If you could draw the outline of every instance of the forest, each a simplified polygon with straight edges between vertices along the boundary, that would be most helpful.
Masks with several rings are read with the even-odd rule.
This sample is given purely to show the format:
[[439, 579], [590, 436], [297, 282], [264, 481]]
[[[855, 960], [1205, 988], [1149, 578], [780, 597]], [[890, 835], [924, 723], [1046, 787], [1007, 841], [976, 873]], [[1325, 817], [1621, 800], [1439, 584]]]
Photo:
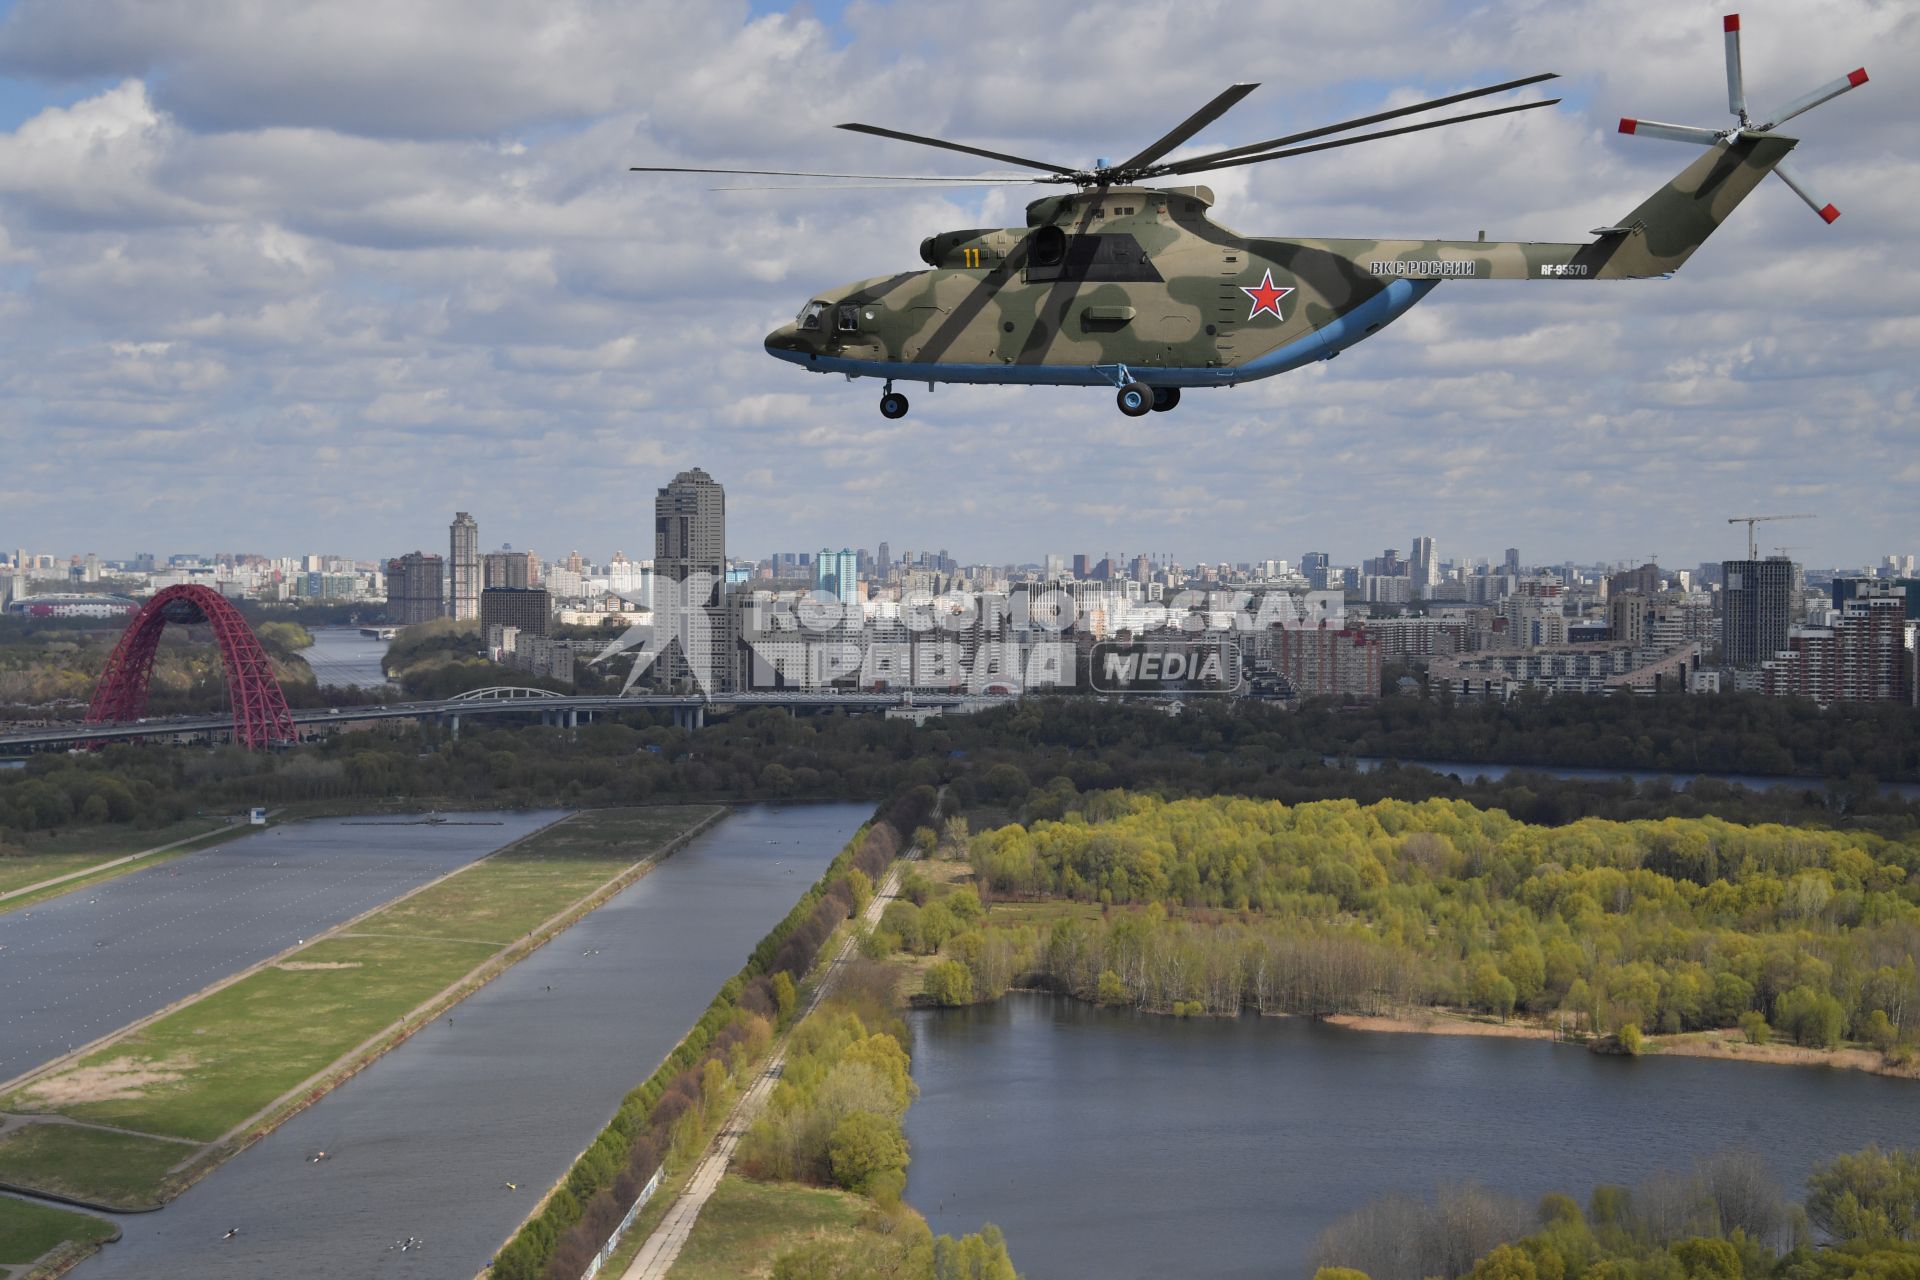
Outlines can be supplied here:
[[[1897, 1062], [1910, 1060], [1920, 1027], [1920, 837], [1732, 823], [1717, 818], [1579, 821], [1548, 828], [1461, 801], [1328, 801], [1297, 805], [1230, 797], [1171, 799], [1114, 791], [1082, 795], [1060, 818], [994, 828], [966, 838], [976, 882], [987, 903], [1062, 898], [1108, 910], [1054, 919], [1043, 931], [1016, 921], [997, 948], [986, 946], [1000, 930], [948, 949], [956, 960], [998, 955], [972, 983], [985, 996], [1004, 989], [1011, 970], [1090, 1000], [1175, 1012], [1372, 1012], [1438, 1004], [1498, 1015], [1555, 1014], [1568, 1030], [1616, 1036], [1630, 1048], [1641, 1033], [1741, 1027], [1756, 1042], [1778, 1036], [1815, 1048], [1861, 1040]], [[973, 911], [946, 909], [963, 931]]]
[[[124, 629], [95, 619], [38, 619], [0, 615], [0, 720], [38, 720], [52, 713], [59, 719], [77, 720], [92, 696], [98, 678]], [[171, 627], [163, 636], [153, 669], [148, 707], [155, 716], [219, 709], [227, 704], [227, 684], [219, 653], [213, 645]], [[312, 636], [300, 622], [284, 615], [252, 622], [292, 706], [324, 705], [313, 674], [298, 652], [312, 644]]]
[[1585, 819], [1723, 818], [1730, 822], [1832, 827], [1897, 837], [1920, 829], [1920, 804], [1855, 780], [1753, 791], [1707, 777], [1677, 787], [1664, 780], [1564, 780], [1517, 770], [1497, 780], [1469, 782], [1417, 768], [1388, 766], [1362, 773], [1286, 744], [1290, 713], [1224, 703], [1199, 705], [1176, 717], [1138, 703], [1056, 698], [934, 720], [924, 727], [874, 716], [798, 715], [769, 708], [721, 716], [691, 734], [650, 713], [625, 713], [568, 730], [497, 721], [468, 723], [455, 742], [438, 726], [403, 725], [339, 734], [282, 753], [250, 754], [231, 749], [134, 747], [31, 757], [23, 768], [0, 770], [0, 853], [31, 835], [99, 821], [153, 827], [199, 812], [232, 812], [254, 804], [453, 803], [488, 806], [601, 805], [696, 799], [879, 799], [906, 785], [947, 784], [956, 805], [1032, 822], [1060, 817], [1086, 794], [1119, 789], [1171, 797], [1230, 794], [1294, 804], [1331, 798], [1466, 801], [1536, 826], [1562, 826]]
[[1442, 1185], [1431, 1201], [1398, 1195], [1376, 1201], [1327, 1228], [1315, 1249], [1316, 1280], [1460, 1280], [1819, 1280], [1909, 1280], [1920, 1273], [1920, 1152], [1868, 1148], [1821, 1163], [1810, 1174], [1802, 1203], [1789, 1204], [1759, 1156], [1736, 1152], [1705, 1159], [1686, 1172], [1656, 1173], [1635, 1186], [1603, 1185], [1595, 1188], [1584, 1210], [1570, 1195], [1548, 1194], [1536, 1206], [1470, 1185]]

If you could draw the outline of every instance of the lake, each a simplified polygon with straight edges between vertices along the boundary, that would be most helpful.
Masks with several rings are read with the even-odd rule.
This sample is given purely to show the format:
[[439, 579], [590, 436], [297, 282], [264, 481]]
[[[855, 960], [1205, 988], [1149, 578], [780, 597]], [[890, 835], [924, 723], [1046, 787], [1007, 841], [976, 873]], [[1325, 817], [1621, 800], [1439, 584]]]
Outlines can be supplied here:
[[938, 1231], [956, 1234], [998, 1224], [1024, 1280], [1306, 1277], [1317, 1236], [1337, 1218], [1390, 1191], [1429, 1196], [1438, 1181], [1472, 1181], [1531, 1199], [1558, 1189], [1584, 1200], [1597, 1182], [1636, 1182], [1661, 1169], [1687, 1171], [1696, 1156], [1736, 1150], [1760, 1152], [1795, 1201], [1813, 1162], [1869, 1144], [1920, 1146], [1920, 1085], [1857, 1072], [1678, 1058], [1621, 1058], [1541, 1041], [1357, 1032], [1301, 1019], [1178, 1019], [1095, 1008], [1063, 998], [1015, 994], [992, 1006], [913, 1013], [913, 1074], [922, 1092], [905, 1120], [912, 1153], [906, 1197]]

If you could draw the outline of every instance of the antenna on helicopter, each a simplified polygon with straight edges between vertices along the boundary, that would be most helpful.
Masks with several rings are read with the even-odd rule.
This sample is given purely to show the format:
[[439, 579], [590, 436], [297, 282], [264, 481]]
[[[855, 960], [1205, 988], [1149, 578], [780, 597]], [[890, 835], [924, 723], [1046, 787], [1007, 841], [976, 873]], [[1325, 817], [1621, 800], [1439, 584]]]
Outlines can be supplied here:
[[[1622, 117], [1618, 129], [1623, 133], [1711, 146], [1721, 142], [1731, 142], [1746, 134], [1768, 134], [1786, 121], [1868, 82], [1867, 70], [1861, 67], [1765, 114], [1759, 124], [1754, 123], [1747, 108], [1741, 54], [1739, 14], [1727, 14], [1723, 21], [1729, 109], [1739, 123], [1730, 130], [1717, 130]], [[1841, 215], [1833, 204], [1817, 200], [1784, 161], [1775, 163], [1772, 171], [1829, 225]]]

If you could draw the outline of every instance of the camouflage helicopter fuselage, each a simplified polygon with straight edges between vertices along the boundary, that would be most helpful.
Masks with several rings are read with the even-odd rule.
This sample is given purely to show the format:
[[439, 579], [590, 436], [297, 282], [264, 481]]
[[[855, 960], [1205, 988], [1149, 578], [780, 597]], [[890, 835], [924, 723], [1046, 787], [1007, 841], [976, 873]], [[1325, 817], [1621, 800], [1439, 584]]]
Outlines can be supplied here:
[[769, 354], [817, 372], [918, 382], [1147, 386], [1164, 409], [1181, 388], [1235, 385], [1328, 359], [1385, 327], [1446, 280], [1568, 281], [1637, 278], [1670, 274], [1797, 143], [1770, 133], [1721, 141], [1619, 222], [1581, 243], [1350, 239], [1273, 239], [1242, 236], [1211, 220], [1208, 188], [1113, 186], [1042, 198], [1027, 206], [1027, 227], [953, 231], [928, 238], [921, 249], [929, 268], [864, 280], [814, 295], [798, 318], [765, 338]]

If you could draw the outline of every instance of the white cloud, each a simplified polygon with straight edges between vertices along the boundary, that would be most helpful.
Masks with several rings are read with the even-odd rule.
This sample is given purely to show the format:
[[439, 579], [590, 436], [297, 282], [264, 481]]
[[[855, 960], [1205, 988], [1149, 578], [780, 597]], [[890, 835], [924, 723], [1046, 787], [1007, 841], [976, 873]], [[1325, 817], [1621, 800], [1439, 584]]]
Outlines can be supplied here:
[[[703, 179], [629, 175], [634, 162], [970, 172], [975, 162], [832, 130], [857, 118], [1073, 163], [1127, 153], [1237, 78], [1263, 87], [1194, 146], [1231, 145], [1538, 69], [1560, 70], [1563, 107], [1213, 176], [1222, 222], [1263, 234], [1567, 238], [1619, 216], [1688, 161], [1688, 149], [1617, 136], [1622, 113], [1718, 124], [1725, 112], [1715, 15], [1649, 4], [1235, 3], [1097, 3], [1040, 13], [1026, 0], [848, 6], [836, 24], [724, 5], [446, 0], [292, 6], [253, 0], [22, 0], [0, 28], [0, 70], [57, 84], [103, 80], [113, 86], [0, 134], [0, 442], [30, 483], [9, 482], [4, 538], [48, 547], [334, 549], [371, 556], [436, 541], [451, 509], [480, 512], [488, 542], [645, 551], [652, 490], [680, 466], [704, 464], [729, 484], [736, 550], [890, 542], [1019, 560], [1067, 549], [1169, 549], [1189, 557], [1297, 555], [1309, 539], [1348, 559], [1431, 532], [1446, 553], [1641, 554], [1654, 541], [1678, 564], [1726, 550], [1722, 511], [1796, 491], [1832, 508], [1806, 553], [1845, 562], [1909, 546], [1917, 506], [1903, 490], [1845, 499], [1863, 477], [1898, 475], [1915, 439], [1912, 209], [1920, 170], [1903, 138], [1920, 80], [1920, 18], [1903, 6], [1851, 0], [1747, 6], [1746, 77], [1757, 102], [1786, 98], [1865, 60], [1873, 84], [1806, 118], [1798, 166], [1846, 215], [1827, 229], [1776, 182], [1759, 191], [1672, 282], [1635, 285], [1453, 284], [1342, 360], [1229, 392], [1191, 393], [1172, 417], [1126, 421], [1099, 390], [915, 387], [909, 420], [880, 420], [872, 384], [811, 377], [765, 358], [758, 339], [818, 287], [913, 266], [929, 231], [1021, 221], [1020, 191], [713, 194]], [[72, 503], [71, 468], [84, 459], [97, 504]], [[220, 501], [153, 501], [185, 491]]]

